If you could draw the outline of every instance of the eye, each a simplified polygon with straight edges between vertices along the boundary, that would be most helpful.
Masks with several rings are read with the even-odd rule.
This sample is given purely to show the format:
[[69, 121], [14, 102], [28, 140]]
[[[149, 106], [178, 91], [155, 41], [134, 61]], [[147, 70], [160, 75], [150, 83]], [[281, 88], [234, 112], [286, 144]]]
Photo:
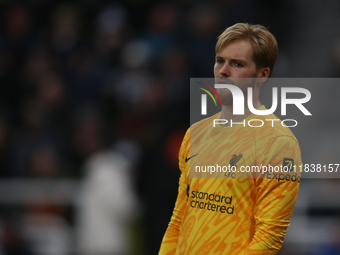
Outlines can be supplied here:
[[216, 58], [216, 63], [224, 63], [224, 60], [220, 58], [218, 58], [217, 60]]
[[237, 67], [243, 67], [243, 64], [239, 62], [234, 62], [234, 65]]

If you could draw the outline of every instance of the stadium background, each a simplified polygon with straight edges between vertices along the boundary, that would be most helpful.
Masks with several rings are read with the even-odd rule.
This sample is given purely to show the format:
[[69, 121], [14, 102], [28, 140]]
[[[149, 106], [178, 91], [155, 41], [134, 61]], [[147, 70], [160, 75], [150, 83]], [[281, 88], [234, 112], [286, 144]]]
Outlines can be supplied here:
[[[189, 77], [212, 77], [213, 71], [216, 38], [223, 29], [237, 22], [260, 23], [270, 28], [278, 40], [280, 50], [273, 77], [338, 77], [340, 73], [340, 2], [336, 0], [319, 1], [315, 0], [228, 0], [204, 1], [182, 0], [163, 2], [147, 0], [105, 1], [98, 0], [60, 1], [33, 0], [29, 1], [11, 1], [1, 0], [0, 5], [1, 21], [0, 32], [0, 254], [24, 255], [123, 254], [149, 255], [156, 254], [171, 215], [176, 197], [179, 173], [177, 156], [180, 143], [189, 124]], [[340, 254], [340, 208], [338, 180], [304, 180], [283, 248], [279, 254], [320, 255]], [[337, 100], [340, 88], [335, 86], [333, 93], [335, 113], [324, 109], [323, 103], [330, 99], [321, 97], [317, 109], [333, 122], [310, 127], [324, 143], [314, 144], [297, 135], [300, 144], [309, 143], [311, 153], [317, 151], [319, 163], [338, 163], [340, 147], [333, 142], [340, 141]], [[322, 153], [324, 147], [332, 151], [332, 155]]]

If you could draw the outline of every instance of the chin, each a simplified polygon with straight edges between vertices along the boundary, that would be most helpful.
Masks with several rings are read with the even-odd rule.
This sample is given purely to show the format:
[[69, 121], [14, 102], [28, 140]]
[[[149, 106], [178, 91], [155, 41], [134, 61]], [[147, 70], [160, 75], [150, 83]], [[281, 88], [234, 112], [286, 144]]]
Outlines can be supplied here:
[[231, 91], [228, 89], [218, 88], [220, 89], [216, 89], [216, 91], [220, 97], [223, 105], [227, 105], [226, 106], [234, 104], [233, 103], [233, 97]]

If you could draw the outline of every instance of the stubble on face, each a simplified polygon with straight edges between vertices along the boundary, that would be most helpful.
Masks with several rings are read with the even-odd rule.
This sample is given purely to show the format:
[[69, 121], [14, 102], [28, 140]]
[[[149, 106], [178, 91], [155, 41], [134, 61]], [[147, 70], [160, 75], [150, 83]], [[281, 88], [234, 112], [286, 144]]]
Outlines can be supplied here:
[[[253, 92], [256, 82], [256, 78], [238, 78], [230, 79], [219, 78], [215, 79], [215, 84], [228, 84], [233, 85], [239, 88], [242, 92], [245, 97], [245, 99], [247, 99], [248, 93], [248, 88], [251, 87], [253, 88]], [[222, 105], [229, 106], [233, 105], [233, 97], [232, 93], [229, 89], [225, 88], [217, 88], [216, 91], [220, 97], [222, 102]]]

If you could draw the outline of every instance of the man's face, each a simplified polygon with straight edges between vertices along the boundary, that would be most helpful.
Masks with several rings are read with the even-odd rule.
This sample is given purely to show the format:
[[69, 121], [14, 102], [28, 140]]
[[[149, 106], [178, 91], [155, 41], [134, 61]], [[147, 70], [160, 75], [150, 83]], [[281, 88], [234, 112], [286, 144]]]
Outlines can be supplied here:
[[[250, 86], [254, 86], [255, 79], [236, 79], [239, 78], [253, 78], [260, 77], [260, 73], [256, 70], [256, 65], [253, 60], [253, 53], [251, 45], [248, 40], [238, 40], [230, 42], [227, 46], [223, 47], [221, 51], [216, 54], [216, 58], [215, 62], [214, 69], [215, 82], [221, 84], [232, 84], [237, 86], [243, 91], [244, 95], [247, 95], [247, 88]], [[223, 105], [232, 105], [232, 96], [231, 92], [227, 89], [216, 89], [221, 98]]]

